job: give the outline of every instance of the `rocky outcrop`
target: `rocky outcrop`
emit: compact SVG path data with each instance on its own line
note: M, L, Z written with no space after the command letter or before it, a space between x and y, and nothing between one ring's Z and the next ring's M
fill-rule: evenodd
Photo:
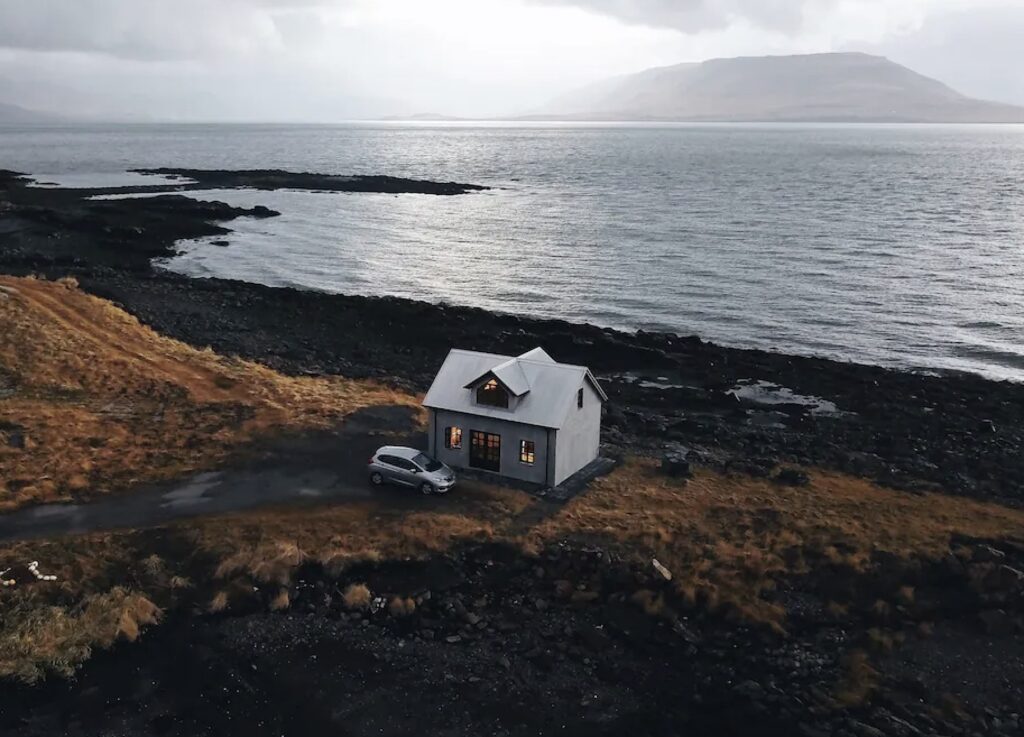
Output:
M166 168L132 170L138 173L164 176L184 181L174 183L176 187L184 187L190 189L204 189L247 188L265 190L298 189L328 192L368 192L393 194L406 193L441 195L455 195L488 190L486 186L452 182L441 182L375 175L337 175L313 173L299 173L280 170L214 170Z

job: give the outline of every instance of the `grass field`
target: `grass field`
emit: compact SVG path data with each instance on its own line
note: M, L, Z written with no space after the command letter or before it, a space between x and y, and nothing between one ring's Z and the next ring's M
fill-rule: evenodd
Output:
M530 554L565 539L610 547L648 567L655 557L672 573L671 590L686 606L784 632L785 613L771 595L780 582L828 567L852 576L868 572L880 552L902 559L934 559L948 554L952 536L1024 540L1024 512L943 494L913 495L840 474L809 469L810 485L798 487L702 470L689 480L667 478L650 459L634 458L563 507L547 506L522 492L467 482L447 498L426 503L419 495L315 508L272 509L178 523L150 531L105 533L0 545L0 570L18 584L0 589L0 676L33 682L48 673L69 674L97 648L136 637L168 611L185 606L219 613L251 599L254 585L271 590L270 609L289 607L288 585L296 569L311 562L336 575L357 562L429 556L469 541L505 541ZM222 356L161 337L113 305L80 292L74 283L0 277L0 511L34 502L72 499L103 491L129 491L133 485L212 467L258 438L280 432L326 426L358 408L376 404L417 405L416 398L370 382L330 378L290 378L259 365ZM665 609L661 595L637 590L635 602L656 615ZM57 581L37 581L25 567L32 560ZM406 616L410 606L400 600L391 609Z
M0 276L0 512L35 502L61 501L129 487L140 482L172 478L210 467L255 439L286 430L323 427L364 406L383 404L419 405L415 397L372 382L330 378L289 378L256 363L216 355L159 335L107 301L83 294L70 279L57 282Z

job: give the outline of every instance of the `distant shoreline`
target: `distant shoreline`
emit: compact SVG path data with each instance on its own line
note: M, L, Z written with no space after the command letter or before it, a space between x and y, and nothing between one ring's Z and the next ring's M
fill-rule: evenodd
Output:
M897 120L725 120L712 119L690 120L666 119L602 119L523 117L518 118L498 117L494 118L454 118L439 120L429 120L394 118L373 118L330 121L247 121L161 120L157 121L107 120L74 120L21 123L13 121L0 121L0 129L51 129L113 126L136 127L184 126L291 127L334 127L370 125L408 125L424 127L456 127L477 125L514 127L518 126L529 127L545 125L631 127L682 127L719 126L752 127L759 126L817 127L1024 127L1024 121L996 121L948 122Z

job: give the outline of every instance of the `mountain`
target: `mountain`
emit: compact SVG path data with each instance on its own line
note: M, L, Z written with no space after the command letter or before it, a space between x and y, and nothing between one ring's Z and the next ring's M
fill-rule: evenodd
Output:
M53 122L58 122L60 119L56 116L31 110L14 105L0 102L0 124L29 124Z
M598 83L555 100L528 119L721 121L920 122L1024 122L1024 108L1006 104L970 99L941 83L882 57L859 53L834 53L809 55L729 58L655 68Z

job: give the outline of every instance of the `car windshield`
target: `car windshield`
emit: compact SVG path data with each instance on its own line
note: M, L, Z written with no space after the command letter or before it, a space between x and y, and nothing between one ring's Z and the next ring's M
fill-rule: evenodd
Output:
M442 467L441 463L423 453L420 453L412 459L415 464L429 472L437 471Z

